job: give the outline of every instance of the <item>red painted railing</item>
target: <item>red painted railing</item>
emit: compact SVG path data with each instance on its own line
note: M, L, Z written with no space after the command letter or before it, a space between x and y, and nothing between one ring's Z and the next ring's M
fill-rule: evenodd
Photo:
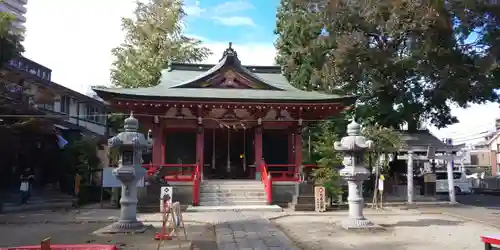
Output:
M261 164L260 168L261 170L261 179L264 185L264 189L266 194L266 200L269 205L272 204L272 178L270 173L268 173L266 165L264 161L262 161Z
M147 170L149 175L153 175L160 169L167 169L162 173L166 173L163 178L168 182L190 182L195 179L195 175L197 164L163 164L159 165L151 164L144 164L143 167Z
M201 171L200 164L196 164L194 176L193 185L193 199L192 204L193 206L197 206L199 205L200 195L200 191L201 175Z
M299 181L300 179L300 174L299 176L300 171L299 166L298 166L294 164L268 164L267 167L267 172L271 174L273 183L274 182L287 181ZM302 166L305 168L316 168L317 166L318 165L310 164L306 164ZM269 168L280 168L285 169L286 167L286 170L274 170Z

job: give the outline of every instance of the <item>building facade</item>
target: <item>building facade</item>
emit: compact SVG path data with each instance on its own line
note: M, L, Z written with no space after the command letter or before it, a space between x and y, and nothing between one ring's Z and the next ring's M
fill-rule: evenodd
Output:
M0 130L3 139L0 145L6 156L0 159L3 168L0 168L0 189L16 188L18 174L22 169L31 168L37 177L37 186L43 186L55 183L60 180L61 149L68 143L78 140L84 136L88 136L101 143L105 142L108 134L106 118L106 104L103 102L64 87L52 81L50 69L24 57L21 57L10 61L8 65L0 70L0 107L1 111ZM105 146L96 145L102 166L108 166L107 150Z
M0 2L0 11L3 12L7 12L11 13L16 16L16 21L14 25L19 28L25 29L26 18L25 16L27 12L27 8L26 7L28 0L4 0Z
M493 176L500 175L500 132L497 132L492 138L488 140L487 144L490 152L490 156L491 162L490 161L491 167L491 172Z
M236 52L230 44L217 65L172 63L169 68L162 72L161 82L155 87L134 89L112 88L94 88L94 91L114 108L123 112L133 112L143 126L151 129L153 142L152 163L144 166L152 173L158 173L176 188L177 199L183 203L192 203L197 206L200 193L199 188L200 182L224 179L240 179L262 181L268 187L277 185L281 182L287 184L265 192L269 195L272 191L283 202L290 202L294 185L299 179L299 173L303 166L302 145L302 128L307 124L325 119L342 111L354 102L355 98L300 90L293 87L282 74L279 66L245 66L241 64ZM148 191L159 190L157 186L149 185Z
M28 98L33 108L40 110L56 120L74 128L79 128L92 133L98 136L104 136L107 132L106 114L107 116L106 105L104 102L72 90L51 81L51 77L52 71L48 68L24 57L22 57L10 61L8 67L3 70L3 76L2 81L7 85L22 85L24 97ZM67 127L61 124L59 127Z

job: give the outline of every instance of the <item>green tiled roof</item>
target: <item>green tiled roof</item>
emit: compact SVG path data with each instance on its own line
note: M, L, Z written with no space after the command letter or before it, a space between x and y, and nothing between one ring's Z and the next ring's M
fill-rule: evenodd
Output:
M173 99L208 99L212 100L216 99L248 101L255 100L280 101L291 102L295 101L338 102L353 102L355 98L300 90L293 87L282 74L279 66L245 66L241 65L235 51L230 48L225 52L223 57L218 64L214 65L204 64L194 64L172 63L169 68L163 71L158 85L153 87L128 89L124 88L92 88L97 94L105 99L110 96L131 98L152 99L156 100L160 99L164 100ZM246 89L224 88L198 88L186 86L191 83L205 79L218 73L219 69L230 68L248 77L254 81L259 82L264 85L267 89Z

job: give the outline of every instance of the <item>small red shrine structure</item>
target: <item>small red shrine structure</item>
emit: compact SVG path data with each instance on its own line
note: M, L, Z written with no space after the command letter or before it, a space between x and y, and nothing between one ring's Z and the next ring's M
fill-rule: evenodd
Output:
M182 181L196 184L205 179L266 179L267 174L271 175L273 181L296 181L299 168L303 164L302 147L302 129L304 125L339 113L354 102L356 98L299 90L292 86L282 74L280 66L245 66L241 64L236 52L230 44L217 65L201 64L171 63L163 72L159 84L153 87L129 89L119 88L93 88L95 92L115 109L125 112L133 111L140 123L152 132L153 143L152 162L144 166L153 170L163 166L162 174L169 182Z

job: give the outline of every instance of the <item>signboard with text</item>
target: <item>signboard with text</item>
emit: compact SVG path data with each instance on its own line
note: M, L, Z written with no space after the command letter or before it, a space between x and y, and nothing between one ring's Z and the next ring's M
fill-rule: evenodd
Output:
M316 186L315 189L315 211L318 212L325 212L326 210L326 191L324 187L322 186Z

